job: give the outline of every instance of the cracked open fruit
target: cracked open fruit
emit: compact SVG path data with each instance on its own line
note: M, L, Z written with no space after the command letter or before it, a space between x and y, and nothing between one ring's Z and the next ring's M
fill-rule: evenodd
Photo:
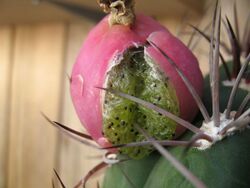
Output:
M145 138L134 126L138 126L148 131L149 134L158 140L165 140L174 138L184 132L184 128L180 126L172 120L150 109L144 108L136 103L97 88L97 87L106 88L122 92L136 97L152 103L186 120L191 121L197 113L198 109L194 100L188 89L175 70L159 51L152 47L148 41L152 42L158 46L172 58L190 81L197 93L201 96L203 85L203 79L196 59L192 53L184 44L175 37L165 28L156 21L147 16L141 15L136 15L135 22L131 25L123 25L121 24L109 25L109 16L106 17L91 30L84 43L73 69L71 80L71 94L76 111L82 123L88 132L97 143L102 147L145 140ZM133 158L141 158L147 155L151 152L153 147L149 146L142 147L122 148L118 151L125 154Z

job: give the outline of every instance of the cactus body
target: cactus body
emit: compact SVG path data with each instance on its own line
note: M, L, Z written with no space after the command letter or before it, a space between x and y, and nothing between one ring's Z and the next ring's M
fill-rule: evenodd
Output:
M183 148L171 148L171 153L175 155L192 173L196 175L199 179L203 181L208 188L233 188L238 187L245 188L249 187L250 183L249 175L250 161L249 162L250 154L250 147L248 143L250 142L250 131L248 130L241 133L236 133L236 135L229 137L218 143L209 149L204 151L200 151L196 149L191 149L182 157L183 152ZM172 167L173 166L162 157L155 165L149 176L149 177L146 181L144 188L159 187L164 188L171 187L190 188L195 187L189 182L177 171Z
M104 179L102 187L105 188L116 188L118 184L120 188L129 188L135 186L133 187L143 188L149 176L149 175L157 161L158 161L160 157L157 153L153 153L148 156L140 160L134 160L126 161L117 165L110 167L109 168L105 175L105 179ZM125 176L128 175L128 177Z

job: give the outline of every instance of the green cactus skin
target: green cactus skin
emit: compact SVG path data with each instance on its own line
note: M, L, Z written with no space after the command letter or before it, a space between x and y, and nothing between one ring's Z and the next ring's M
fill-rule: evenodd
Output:
M250 185L249 173L250 165L250 130L248 130L227 138L207 150L203 151L192 149L182 157L183 153L183 148L178 147L172 148L169 151L179 159L184 165L207 185L208 188L237 188L235 187L244 188L248 188ZM129 179L139 188L150 188L154 187L165 188L173 187L184 188L193 188L193 185L191 184L163 157L157 160L153 159L151 155L144 160L133 160L125 163L119 168L116 164L107 170L102 188L116 188L117 185L122 185L121 188L131 188L130 184L120 169L124 170ZM185 138L189 137L191 135L186 135ZM159 157L159 153L154 155Z
M183 155L183 148L177 147L170 149L170 152L174 155L195 175L201 180L203 181L208 188L249 188L250 186L249 172L250 166L250 130L247 130L241 133L236 133L235 135L226 138L222 141L217 143L212 147L204 151L200 151L196 149L192 149ZM152 170L148 178L144 187L145 188L159 187L160 188L176 187L181 188L193 188L194 186L183 177L165 158L161 157Z
M105 188L118 188L116 187L123 188L134 188L132 187L140 188L144 187L145 181L148 177L150 173L156 162L157 161L159 160L160 156L157 152L152 152L150 155L140 160L131 160L125 161L117 165L111 166L105 175L105 178L102 187ZM131 182L129 183L124 174L128 175L128 177ZM142 167L143 165L143 169L142 171Z
M183 148L179 147L170 147L169 151L181 161L184 165L207 185L208 188L233 188L237 187L242 188L246 188L250 187L249 168L250 170L250 130L245 130L241 133L237 133L218 142L209 149L202 151L195 149L190 149L187 153L183 153ZM161 188L177 187L184 188L189 188L194 187L163 157L157 153L160 157L160 159L155 161L147 161L135 160L130 162L137 166L128 165L124 164L123 168L126 169L126 173L133 182L142 182L138 188L150 188L154 187ZM110 186L113 185L123 184L123 188L130 188L131 186L125 178L123 173L116 170L114 174L113 168L118 168L115 164L107 170L102 188L116 188L116 186ZM220 84L220 104L221 112L225 110L231 89ZM211 112L212 107L211 102L211 96L209 82L209 77L207 76L205 80L205 90L203 100L206 108ZM247 93L246 91L239 89L233 103L233 109L237 109L240 104ZM132 173L136 169L136 174L145 173L145 167L150 163L151 170L146 171L149 175L147 176L135 178L137 175ZM196 118L195 121L199 127L203 117L199 114ZM220 75L221 81L225 79L224 69L220 68ZM188 140L192 134L188 133L183 136L182 140ZM150 160L154 160L151 155L147 159ZM249 104L246 108L250 108Z
M171 112L176 115L179 115L179 107L177 97L174 89L169 83L166 76L161 73L152 60L148 56L144 54L144 48L131 48L123 54L122 60L113 66L108 73L107 87L119 91L132 95L144 100L152 103ZM149 134L159 140L171 139L175 132L176 126L175 122L149 109L142 107L135 103L110 93L105 93L103 113L104 125L103 131L106 138L107 137L112 144L122 144L145 140L144 136L138 132L134 125L139 126L148 131ZM120 149L120 153L125 154L132 158L140 159L152 152L152 147L148 146L146 147L136 147Z

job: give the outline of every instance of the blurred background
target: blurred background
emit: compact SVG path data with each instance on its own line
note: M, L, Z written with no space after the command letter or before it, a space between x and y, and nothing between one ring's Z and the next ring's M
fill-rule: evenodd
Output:
M90 29L98 22L103 15L95 0L56 0L52 1L46 0L41 1L21 0L0 0L0 134L0 188L37 188L52 187L53 169L56 169L68 187L72 187L96 164L101 161L103 153L80 144L66 137L53 127L42 117L41 112L45 113L50 118L83 132L84 130L76 116L71 101L69 93L69 81L67 75L71 73L71 69L81 45ZM197 34L190 44L192 29L186 25L190 23L197 26L208 33L215 2L214 0L177 0L173 1L167 0L137 0L136 11L152 16L168 28L173 34L177 36L192 49L198 58L204 74L208 72L208 58L209 44ZM250 0L222 0L222 10L223 16L227 15L233 24L233 9L235 1L240 28L244 28L249 11ZM88 184L88 187L96 187L96 179L92 179ZM222 40L228 43L227 37L222 30ZM240 29L240 37L243 33L243 29Z

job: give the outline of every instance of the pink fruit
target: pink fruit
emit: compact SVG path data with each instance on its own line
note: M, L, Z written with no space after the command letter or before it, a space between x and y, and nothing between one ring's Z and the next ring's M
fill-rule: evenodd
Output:
M76 62L73 67L71 87L71 94L75 109L81 122L88 132L99 145L104 146L120 143L143 140L142 136L132 129L134 121L144 127L158 139L170 139L175 131L177 135L182 133L185 129L168 119L159 119L167 117L161 117L157 118L155 112L147 110L139 106L132 102L104 92L96 87L114 87L114 89L133 95L148 101L154 103L154 97L158 97L158 101L162 100L164 101L155 104L168 110L184 119L191 121L197 113L198 109L194 100L187 88L172 66L167 61L156 49L150 46L146 46L148 40L152 41L174 60L177 65L184 73L196 90L200 96L202 93L203 79L196 59L186 46L176 38L164 27L150 17L142 15L137 15L135 23L131 26L117 25L110 26L106 17L91 30L84 43ZM154 88L154 82L159 83L160 89ZM129 155L131 150L124 152ZM165 128L167 130L165 135L163 135Z

